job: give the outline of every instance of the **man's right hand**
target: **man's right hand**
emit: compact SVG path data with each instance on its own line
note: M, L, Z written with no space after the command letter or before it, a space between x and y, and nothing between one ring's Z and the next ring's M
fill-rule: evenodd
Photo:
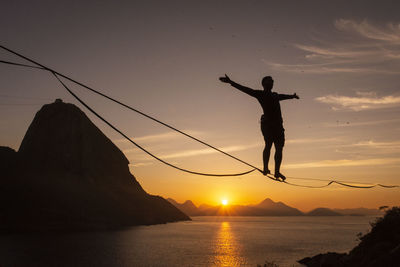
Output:
M221 77L218 79L222 82L227 83L231 83L231 79L225 74L225 77Z

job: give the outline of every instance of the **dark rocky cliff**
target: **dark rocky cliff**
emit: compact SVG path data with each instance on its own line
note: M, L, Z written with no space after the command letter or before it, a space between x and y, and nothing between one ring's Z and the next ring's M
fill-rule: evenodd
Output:
M191 219L161 197L147 194L129 171L127 158L88 118L78 107L58 100L54 103L45 105L38 111L25 136L17 153L10 148L1 147L0 152L2 175L0 179L0 230L7 231L65 230L74 229L103 229L134 225L163 223Z
M400 267L400 207L392 207L391 209L387 210L384 217L379 218L374 222L371 223L372 228L370 232L359 237L360 243L348 253L340 253L330 252L323 254L319 254L312 257L306 257L298 262L309 267L384 267Z

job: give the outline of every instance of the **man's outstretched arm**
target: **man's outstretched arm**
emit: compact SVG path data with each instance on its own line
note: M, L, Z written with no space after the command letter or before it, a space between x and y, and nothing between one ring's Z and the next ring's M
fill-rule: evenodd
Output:
M225 74L225 77L221 77L219 78L221 82L228 83L232 86L245 93L251 96L256 97L257 91L253 89L246 87L237 83L233 81Z
M280 100L295 99L299 99L299 96L295 93L291 95L283 94L278 94L279 100L282 101Z

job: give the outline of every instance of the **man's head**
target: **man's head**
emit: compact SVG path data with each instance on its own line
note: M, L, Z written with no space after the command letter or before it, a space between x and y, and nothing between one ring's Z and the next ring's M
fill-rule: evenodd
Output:
M272 90L274 81L271 76L265 76L262 80L262 85L264 89L265 90L270 91Z

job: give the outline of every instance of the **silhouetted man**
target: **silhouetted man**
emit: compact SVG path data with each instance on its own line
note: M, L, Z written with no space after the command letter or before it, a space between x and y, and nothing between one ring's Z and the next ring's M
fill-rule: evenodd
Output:
M299 99L296 93L292 95L279 94L272 91L274 81L271 76L267 76L262 79L262 85L265 90L255 90L241 85L232 81L226 74L225 77L221 77L219 78L222 82L227 83L245 93L257 99L261 105L264 113L261 117L261 128L265 142L265 147L263 153L263 162L264 166L263 173L264 175L271 174L268 166L271 148L273 143L275 147L275 175L274 173L275 178L284 180L287 178L282 174L280 172L280 167L282 160L282 153L285 140L282 115L279 101L294 98Z

